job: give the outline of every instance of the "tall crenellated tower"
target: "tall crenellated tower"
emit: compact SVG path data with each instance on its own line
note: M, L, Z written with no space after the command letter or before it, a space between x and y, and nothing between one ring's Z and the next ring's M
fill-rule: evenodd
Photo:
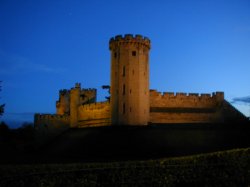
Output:
M111 53L111 107L112 125L147 125L149 118L149 60L150 40L147 38L140 35L132 35L128 34L124 36L119 35L110 39L109 46Z
M70 110L70 91L65 89L61 90L59 92L59 99L60 100L56 101L56 110L57 110L56 114L60 115L69 114Z
M78 108L80 105L80 97L81 87L80 83L76 83L74 89L73 87L70 91L70 127L76 127L78 124Z

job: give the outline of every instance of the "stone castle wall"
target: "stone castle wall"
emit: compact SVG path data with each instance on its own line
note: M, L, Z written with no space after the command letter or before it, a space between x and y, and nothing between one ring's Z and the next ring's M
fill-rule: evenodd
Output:
M204 108L208 108L215 107L219 104L224 100L224 93L222 92L217 92L212 94L208 94L188 93L181 93L167 92L163 92L163 94L160 92L155 91L157 90L151 90L150 93L150 107L165 107L163 106L172 107L189 107Z
M82 105L78 108L78 126L80 127L99 126L106 126L111 125L111 118L110 103L108 102L97 102L99 103L94 103Z
M69 128L70 118L68 115L63 115L53 114L55 115L49 114L35 114L34 119L35 128L44 131L48 131L52 132L55 130L65 129Z
M222 104L224 100L224 92L217 92L212 94L182 93L164 92L163 94L154 90L150 90L150 118L149 122L152 123L198 123L219 122L223 121L222 115Z
M70 106L72 95L74 91L74 90L78 89L79 93L77 93L77 96L76 96L79 101L79 105L81 105L89 103L95 103L96 101L96 94L97 90L92 88L86 89L81 89L81 85L80 83L76 83L74 88L69 89L71 90L64 89L59 91L59 99L60 100L56 101L56 110L57 110L56 114L63 115L68 114L69 116L70 110Z
M149 90L149 52L151 47L151 43L149 39L140 35L134 35L128 34L124 36L119 35L109 40L109 46L111 57L111 65L110 102L102 102L96 103L96 89L81 89L81 84L76 82L75 87L68 90L61 90L59 93L59 99L56 103L57 115L41 114L35 114L35 125L37 128L53 130L54 129L63 129L68 128L97 126L118 125L146 125L149 123L209 123L229 121L241 119L245 119L244 115L235 109L231 104L224 100L224 92L217 92L212 94L180 93L176 93L168 92L162 93L155 90Z
M97 102L96 101L97 90L92 88L88 88L90 89L81 89L80 96L80 104L84 104Z
M243 115L228 103L224 99L224 92L217 92L212 94L178 93L166 92L162 93L155 90L150 90L150 116L149 123L157 124L166 123L207 123L232 121L232 119L245 119L244 115ZM81 105L76 108L76 117L77 125L74 127L79 127L110 126L111 124L111 107L110 102L96 102L98 103L93 103ZM62 131L71 127L70 122L71 116L66 114L62 115L54 114L56 115L46 114L35 114L35 126L42 131L53 133Z

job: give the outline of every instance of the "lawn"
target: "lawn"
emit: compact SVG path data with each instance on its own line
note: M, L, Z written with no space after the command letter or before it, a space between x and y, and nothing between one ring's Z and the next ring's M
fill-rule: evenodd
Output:
M104 162L75 163L59 164L37 164L21 165L23 164L10 165L4 164L0 165L0 186L58 186L191 186L250 186L250 148L242 148L240 149L236 149L211 153L180 157L164 158L151 160Z

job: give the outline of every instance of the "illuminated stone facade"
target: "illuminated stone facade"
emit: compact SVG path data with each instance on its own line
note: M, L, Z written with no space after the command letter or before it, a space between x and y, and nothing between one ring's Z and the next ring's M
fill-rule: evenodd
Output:
M109 43L109 46L111 53L111 108L112 124L123 125L147 125L149 120L149 60L150 40L139 35L134 36L132 35L126 35L125 37L119 36L112 38Z
M225 122L235 120L244 120L247 118L225 100L223 92L216 92L211 94L183 93L172 93L166 92L162 93L149 89L149 60L150 40L140 35L133 36L128 34L124 36L119 35L110 39L109 46L111 54L111 74L110 101L102 102L96 102L96 89L82 89L80 84L76 83L75 87L69 90L61 90L59 93L59 101L56 102L57 113L55 115L47 114L35 114L35 126L39 128L58 128L60 125L70 127L87 127L98 126L121 125L144 125L153 124L176 123L208 123Z

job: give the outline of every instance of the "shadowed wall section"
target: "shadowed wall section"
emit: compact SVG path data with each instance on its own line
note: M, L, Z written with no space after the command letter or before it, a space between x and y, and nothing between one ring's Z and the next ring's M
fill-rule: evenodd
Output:
M37 130L38 130L40 137L41 141L44 141L41 139L44 139L44 135L46 135L48 139L49 138L59 134L64 131L70 128L70 116L68 115L63 115L53 114L55 115L49 114L35 114L34 119L34 125Z

